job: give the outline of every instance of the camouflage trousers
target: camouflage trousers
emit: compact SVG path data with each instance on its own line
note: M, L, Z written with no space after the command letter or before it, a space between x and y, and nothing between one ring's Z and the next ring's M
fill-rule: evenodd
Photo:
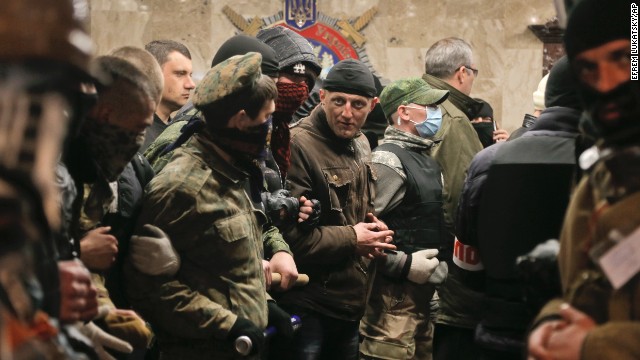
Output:
M379 274L374 280L369 300L363 317L360 324L360 333L361 337L360 352L361 359L387 359L400 360L404 359L431 360L432 356L433 324L430 320L430 301L434 294L435 288L433 284L419 285L406 281L395 281Z

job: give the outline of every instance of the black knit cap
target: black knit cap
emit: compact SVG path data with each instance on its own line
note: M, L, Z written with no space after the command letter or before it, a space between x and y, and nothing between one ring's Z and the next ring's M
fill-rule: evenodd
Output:
M373 75L367 66L359 60L353 59L346 59L339 62L332 67L323 83L323 89L327 90L352 94L373 98L377 96L377 92Z
M314 53L311 45L308 40L301 35L290 29L282 26L274 26L270 28L260 30L256 36L261 41L275 50L279 62L280 70L291 67L298 63L302 63L311 68L317 77L322 69Z
M630 38L630 4L632 3L627 0L582 0L575 7L570 15L564 37L566 51L570 61L583 51L597 47L614 40Z
M262 55L261 72L268 76L277 78L279 75L279 64L275 51L270 47L256 38L245 35L236 35L225 41L220 47L213 58L211 67L213 67L233 56L239 55L243 55L249 52L257 52Z
M482 103L482 106L480 110L476 115L475 117L489 117L493 119L494 112L492 106L491 108L490 104L483 100L478 98L473 99Z
M567 56L564 56L556 61L549 75L545 91L545 105L547 108L557 106L567 107L579 110L581 110L582 106L578 91L578 87L579 85L575 76L571 70Z

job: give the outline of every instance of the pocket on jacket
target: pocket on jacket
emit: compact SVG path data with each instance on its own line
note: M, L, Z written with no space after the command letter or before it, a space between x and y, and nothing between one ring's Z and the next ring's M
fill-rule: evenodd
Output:
M342 212L342 210L347 204L351 195L351 188L355 178L353 171L349 168L326 168L322 170L328 185L328 190L331 209Z
M249 238L251 234L252 225L249 213L241 213L216 221L214 224L215 230L220 237L227 242L234 242L238 240Z

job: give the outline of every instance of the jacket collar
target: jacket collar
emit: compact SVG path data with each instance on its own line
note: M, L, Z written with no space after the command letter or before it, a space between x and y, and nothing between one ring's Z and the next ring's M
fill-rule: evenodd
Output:
M431 87L442 90L448 90L450 93L447 101L449 101L466 115L469 120L473 119L480 110L482 106L482 102L477 101L461 92L444 81L438 78L425 73L422 77Z
M400 146L406 148L416 151L422 152L427 151L433 147L438 141L433 140L420 137L405 131L400 130L392 126L388 126L385 131L384 135L384 139L381 144L388 143L392 143Z
M227 154L221 149L208 137L205 131L194 135L187 143L192 155L200 159L215 172L223 176L232 182L237 183L243 181L249 177L249 173L236 166L237 163L232 156L229 160L229 155Z

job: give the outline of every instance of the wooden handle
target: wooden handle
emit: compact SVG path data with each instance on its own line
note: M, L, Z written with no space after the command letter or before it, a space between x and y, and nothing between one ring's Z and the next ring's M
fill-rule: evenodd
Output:
M309 280L309 279L308 275L304 274L299 274L297 279L294 284L294 286L302 286L308 284ZM272 285L279 285L281 281L281 274L279 273L273 273L271 274L272 278Z

